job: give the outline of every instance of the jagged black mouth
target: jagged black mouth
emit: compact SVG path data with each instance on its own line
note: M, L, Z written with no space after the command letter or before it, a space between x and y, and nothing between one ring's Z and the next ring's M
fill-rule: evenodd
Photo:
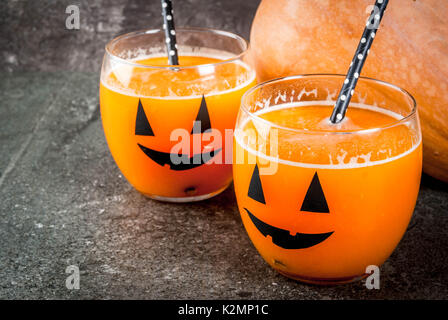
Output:
M162 152L151 149L144 146L140 144L138 144L141 150L151 159L158 164L162 166L169 165L171 170L179 171L188 170L201 166L209 161L219 153L221 149L214 150L204 153L191 156L193 157L188 157L188 155L181 155ZM182 162L178 163L173 163L172 159L177 159L175 158L180 158Z
M248 209L244 208L248 214L251 220L255 226L265 237L269 235L272 239L272 242L276 245L284 249L302 249L311 247L316 245L322 242L332 235L333 232L313 234L297 233L293 237L288 230L286 230L274 227L260 220L251 213Z

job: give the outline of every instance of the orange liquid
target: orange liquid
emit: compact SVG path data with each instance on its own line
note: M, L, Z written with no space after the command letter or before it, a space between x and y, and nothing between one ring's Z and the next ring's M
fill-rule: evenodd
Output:
M225 129L233 129L242 94L255 83L253 75L245 66L238 62L211 66L206 64L218 63L220 59L198 56L180 56L180 66L191 66L206 65L199 68L182 69L176 72L169 69L152 69L123 65L113 70L102 78L100 89L101 112L104 131L111 152L119 168L130 183L138 190L146 195L173 198L205 195L224 189L231 181L231 161L225 161L225 154L232 146L228 147L224 141ZM173 147L181 141L179 137L175 138L170 137L173 131L181 129L190 139L181 154L188 157L215 150L217 154L213 157L213 161L190 169L173 170L169 163L158 163L146 154L140 146L158 153L171 154ZM212 130L211 132L190 134L201 106L202 96L204 96ZM153 135L136 134L136 121L140 101ZM155 57L138 61L141 65L166 66L167 61L166 57ZM216 133L221 134L222 139L216 139Z
M307 134L281 130L277 132L278 140L270 141L255 134L261 130L250 121L243 124L242 131L235 133L234 168L234 183L242 220L251 240L264 259L274 268L287 276L309 282L349 281L365 274L367 265L380 266L389 256L402 238L412 215L418 194L422 162L422 150L418 135L404 124L374 132L362 134ZM284 108L260 114L261 118L289 128L337 131L347 131L381 127L396 121L391 115L369 109L350 107L343 123L337 127L327 122L332 110L330 104ZM315 175L317 175L327 207L314 213L307 193ZM265 204L248 195L256 163L264 197ZM254 151L266 147L278 147L279 161ZM291 241L290 237L300 233L305 240L311 237L314 241ZM263 175L262 167L276 167L275 174ZM277 229L286 230L280 235L275 235ZM272 135L275 129L271 128L268 135Z

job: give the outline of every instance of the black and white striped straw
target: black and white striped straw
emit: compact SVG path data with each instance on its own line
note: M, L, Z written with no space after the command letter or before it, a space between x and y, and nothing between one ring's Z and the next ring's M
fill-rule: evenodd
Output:
M339 93L339 95L331 116L330 121L335 124L340 122L343 120L352 96L353 96L355 88L363 66L369 53L372 44L388 3L388 0L377 0L375 3L374 8L368 20L355 54L352 61L343 85Z
M161 0L162 9L162 13L164 22L163 26L165 33L165 37L166 45L168 56L169 65L179 65L176 38L176 33L174 24L174 20L171 0Z

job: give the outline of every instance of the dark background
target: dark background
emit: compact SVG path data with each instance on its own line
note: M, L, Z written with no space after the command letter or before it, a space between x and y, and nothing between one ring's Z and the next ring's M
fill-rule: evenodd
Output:
M105 44L115 36L132 31L148 28L160 28L163 22L161 14L160 0L86 0L82 1L66 0L39 0L35 1L15 0L1 0L0 5L0 54L3 62L0 66L0 70L12 71L19 70L33 70L52 71L61 70L84 71L99 71ZM252 19L258 6L259 0L226 0L222 1L204 0L177 0L174 5L176 27L186 26L209 27L234 32L248 39ZM65 21L68 16L65 12L67 5L77 5L80 9L80 30L74 31L65 29Z
M381 268L381 290L367 290L362 281L338 287L317 287L297 283L276 273L261 259L246 235L239 216L232 187L215 198L200 203L179 205L162 203L146 199L132 188L121 175L109 153L102 130L98 102L98 80L104 45L116 35L137 29L159 27L162 23L159 0L24 1L2 0L0 4L0 227L0 298L132 298L151 299L196 298L313 299L448 298L448 186L425 175L414 215L407 232L397 249ZM252 19L259 1L239 1L184 0L174 1L176 25L210 27L232 31L248 38ZM78 265L81 272L80 290L69 291L65 286L65 268L70 265ZM70 3L80 7L80 30L65 30L65 9Z

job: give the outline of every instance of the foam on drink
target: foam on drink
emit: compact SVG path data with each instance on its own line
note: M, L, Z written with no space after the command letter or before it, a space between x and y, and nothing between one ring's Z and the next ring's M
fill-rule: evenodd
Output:
M414 151L421 143L419 136L414 128L410 128L405 124L399 122L403 117L395 112L378 107L359 103L352 103L344 120L338 124L332 124L328 119L335 101L310 101L280 104L274 107L263 108L253 113L254 118L249 117L235 134L235 139L243 148L256 155L266 159L290 165L308 167L340 169L347 169L380 164L391 161L404 156ZM276 145L278 154L273 155L266 151L271 149L273 143L268 137L273 130L277 130L278 138ZM322 135L326 140L322 142Z
M239 60L227 62L235 56L219 50L185 47L181 46L179 59L181 70L175 73L166 67L168 66L165 54L157 53L149 53L145 51L130 52L124 56L129 57L127 65L121 61L115 64L112 59L108 72L103 72L101 83L110 89L128 95L143 97L178 99L193 98L204 95L216 95L238 90L255 81L255 72L246 64ZM172 87L171 83L181 83Z

